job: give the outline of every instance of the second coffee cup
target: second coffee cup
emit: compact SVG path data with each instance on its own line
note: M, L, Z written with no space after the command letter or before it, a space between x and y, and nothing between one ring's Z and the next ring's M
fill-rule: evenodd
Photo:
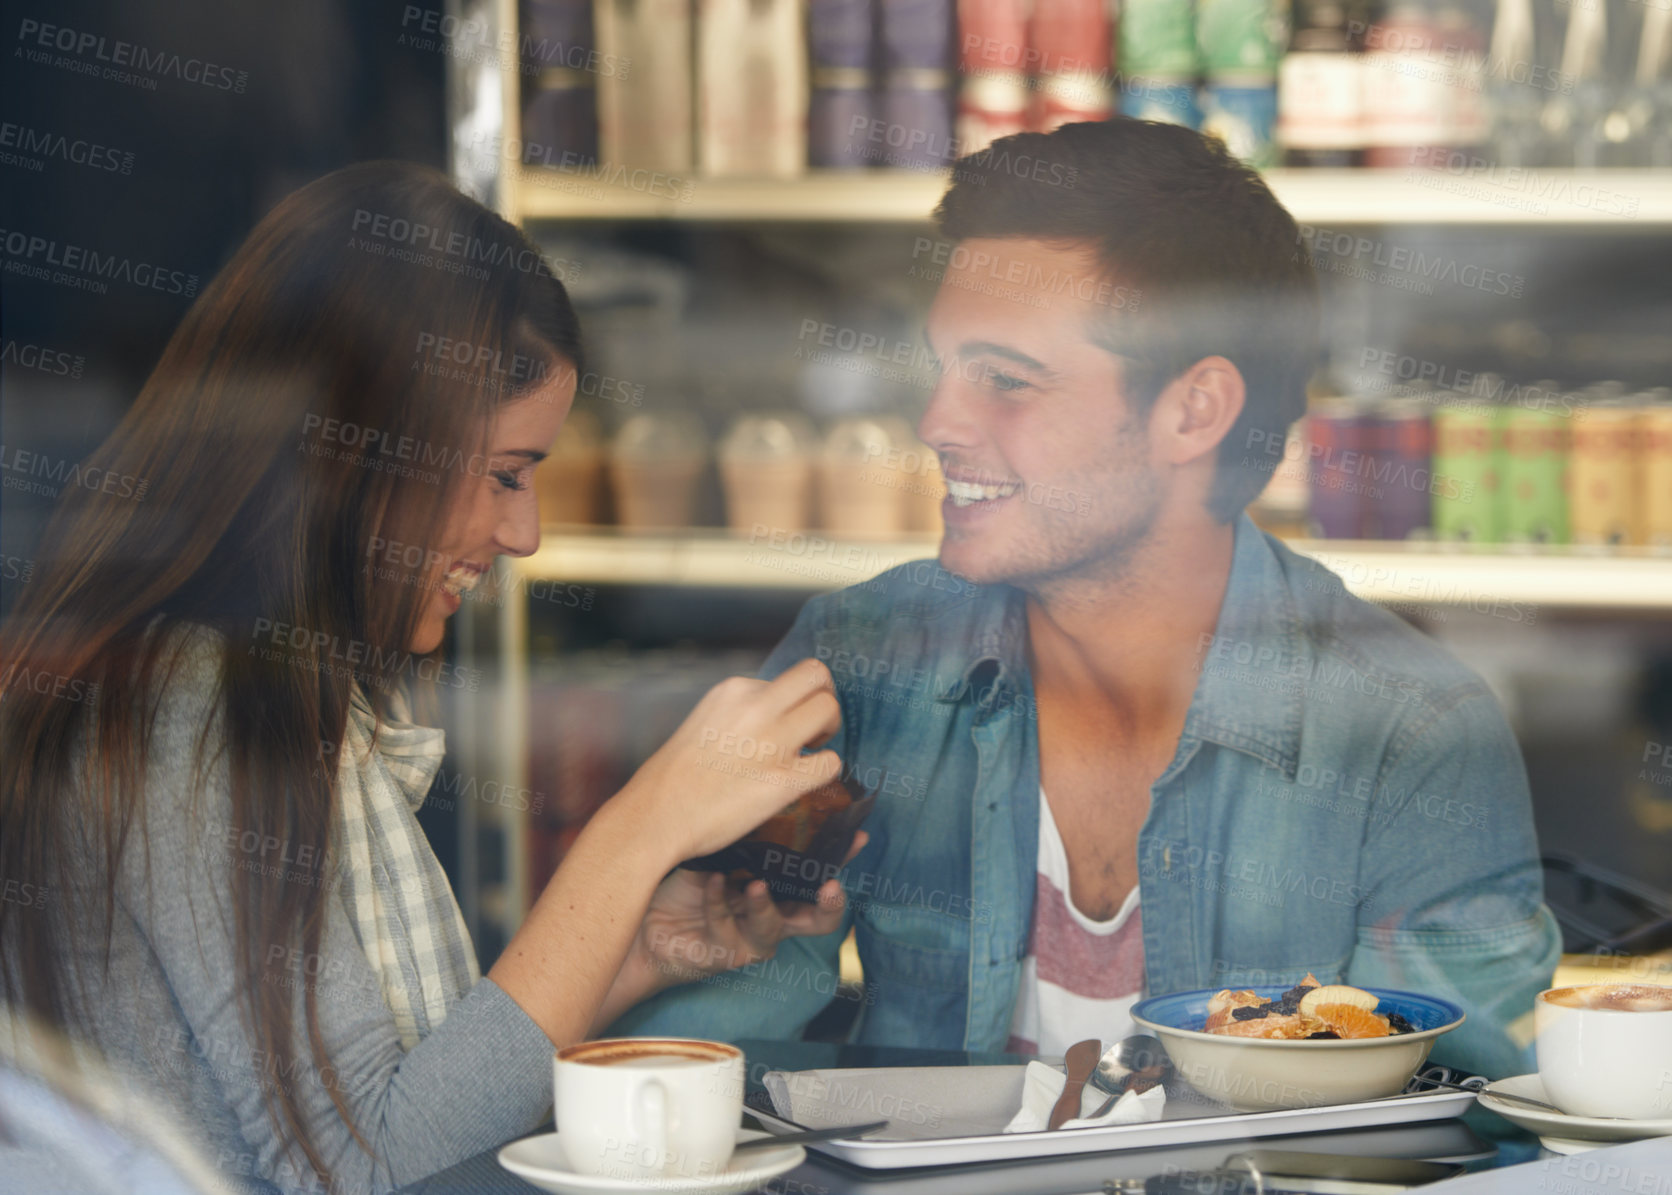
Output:
M1550 1101L1569 1115L1634 1119L1672 1119L1672 987L1644 984L1605 984L1554 989L1540 993L1535 1002L1536 1048L1540 1080Z
M567 1164L578 1173L624 1180L711 1177L723 1171L732 1156L741 1119L744 1075L742 1051L723 1042L675 1038L620 1038L583 1042L557 1051L554 1060L555 1121Z

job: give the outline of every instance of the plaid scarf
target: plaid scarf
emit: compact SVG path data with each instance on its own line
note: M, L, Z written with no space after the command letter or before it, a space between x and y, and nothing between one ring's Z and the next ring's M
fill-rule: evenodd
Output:
M335 832L343 864L341 891L361 946L379 980L404 1049L411 1049L444 1019L450 1009L479 979L479 966L454 894L416 818L444 755L444 731L409 724L410 710L403 693L396 694L390 707L391 719L378 728L371 705L356 684L338 774Z

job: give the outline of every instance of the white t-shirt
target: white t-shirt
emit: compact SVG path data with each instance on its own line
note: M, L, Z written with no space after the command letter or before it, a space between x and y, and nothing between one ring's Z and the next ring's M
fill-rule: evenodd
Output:
M1072 905L1067 855L1043 788L1040 793L1036 893L1029 941L1007 1051L1059 1056L1077 1041L1096 1037L1109 1046L1135 1032L1129 1013L1142 994L1145 980L1139 889L1135 885L1112 920L1094 921Z

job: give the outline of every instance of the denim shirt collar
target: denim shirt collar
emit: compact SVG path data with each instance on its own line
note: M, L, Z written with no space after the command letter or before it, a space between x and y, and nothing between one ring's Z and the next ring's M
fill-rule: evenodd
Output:
M1190 740L1210 742L1247 754L1293 779L1298 763L1304 680L1311 670L1311 655L1288 578L1266 538L1244 512L1235 524L1231 570L1212 641L1203 642L1200 674L1181 736L1181 759ZM974 701L981 721L996 710L1034 702L1027 660L1026 595L1010 586L995 586L977 621L958 670L938 695L942 702Z
M1236 523L1232 565L1214 636L1202 644L1199 677L1182 736L1212 742L1250 755L1293 779L1298 765L1305 681L1312 671L1312 652L1302 628L1300 614L1285 571L1267 539L1244 512Z

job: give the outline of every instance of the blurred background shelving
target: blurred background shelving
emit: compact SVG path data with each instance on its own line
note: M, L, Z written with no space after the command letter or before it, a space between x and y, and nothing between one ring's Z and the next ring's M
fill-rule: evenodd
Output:
M1643 548L1588 549L1567 547L1502 548L1416 542L1292 539L1288 546L1336 571L1349 591L1372 602L1470 606L1512 602L1554 608L1662 612L1672 606L1672 551ZM505 562L516 588L542 581L568 584L782 590L809 594L864 582L899 564L936 557L938 537L878 541L840 538L817 531L751 535L745 532L619 533L608 529L548 527L535 555Z
M1274 193L1300 223L1557 227L1643 230L1672 223L1672 170L1534 170L1532 186L1506 183L1502 172L1460 189L1448 189L1449 178L1408 169L1272 169L1262 173ZM550 167L511 166L506 208L522 221L595 220L659 220L681 222L812 222L926 224L949 182L948 170L817 171L789 179L681 179L655 191L614 181L607 172L594 178L585 167L569 170ZM1589 201L1600 187L1619 199L1601 205ZM1510 202L1530 195L1537 201L1523 206Z
M1665 19L1625 0L1580 5L1541 0L1127 0L1032 0L903 4L890 0L619 5L607 0L466 0L458 13L497 54L455 54L451 82L454 176L537 238L574 297L590 341L575 430L548 475L565 477L537 555L504 563L459 632L464 654L497 671L499 688L461 739L475 767L531 792L535 808L472 807L473 930L488 959L584 822L720 676L757 669L808 596L935 553L932 467L907 469L912 508L858 535L830 507L846 489L826 477L829 438L880 422L895 451L922 452L910 431L934 384L915 346L935 285L921 258L951 156L1004 132L1121 111L1203 125L1254 165L1297 219L1323 289L1325 325L1312 413L1284 451L1291 465L1320 447L1397 454L1388 426L1425 428L1410 463L1487 483L1529 407L1560 407L1564 440L1532 468L1484 524L1462 509L1347 510L1328 494L1331 469L1280 469L1255 518L1459 655L1495 688L1523 744L1541 836L1653 888L1672 889L1672 770L1645 767L1647 745L1672 741L1672 547L1649 504L1662 473L1644 462L1672 381L1672 143ZM739 425L754 418L791 427L805 495L775 514L770 492L739 495L725 455ZM873 157L831 135L828 104L853 102L864 120L923 128L940 154ZM684 481L669 525L650 528L619 462L672 461ZM1574 412L1627 410L1640 457L1607 460L1573 441ZM1575 461L1582 477L1613 477L1616 491L1540 523L1524 493L1567 495ZM1446 428L1489 406L1501 455L1455 460ZM743 66L757 72L757 160L737 131L702 116L735 105ZM1309 85L1345 73L1356 78L1352 136L1334 145L1318 129L1340 106ZM1027 79L975 59L1008 38L1046 44ZM1065 28L1095 92L1087 109L1062 108ZM950 22L946 42L888 25L910 11ZM705 21L733 30L721 71L706 58ZM629 99L684 116L623 123ZM629 58L642 87L630 96L612 62ZM1069 25L1042 34L1038 13L1069 13ZM1381 102L1422 118L1401 133ZM1226 69L1245 51L1260 58L1251 75ZM904 116L913 88L940 96ZM1016 108L977 110L998 88ZM1156 82L1179 51L1175 85ZM1462 73L1426 70L1447 54ZM623 28L632 11L659 27ZM1401 100L1388 80L1417 81Z

